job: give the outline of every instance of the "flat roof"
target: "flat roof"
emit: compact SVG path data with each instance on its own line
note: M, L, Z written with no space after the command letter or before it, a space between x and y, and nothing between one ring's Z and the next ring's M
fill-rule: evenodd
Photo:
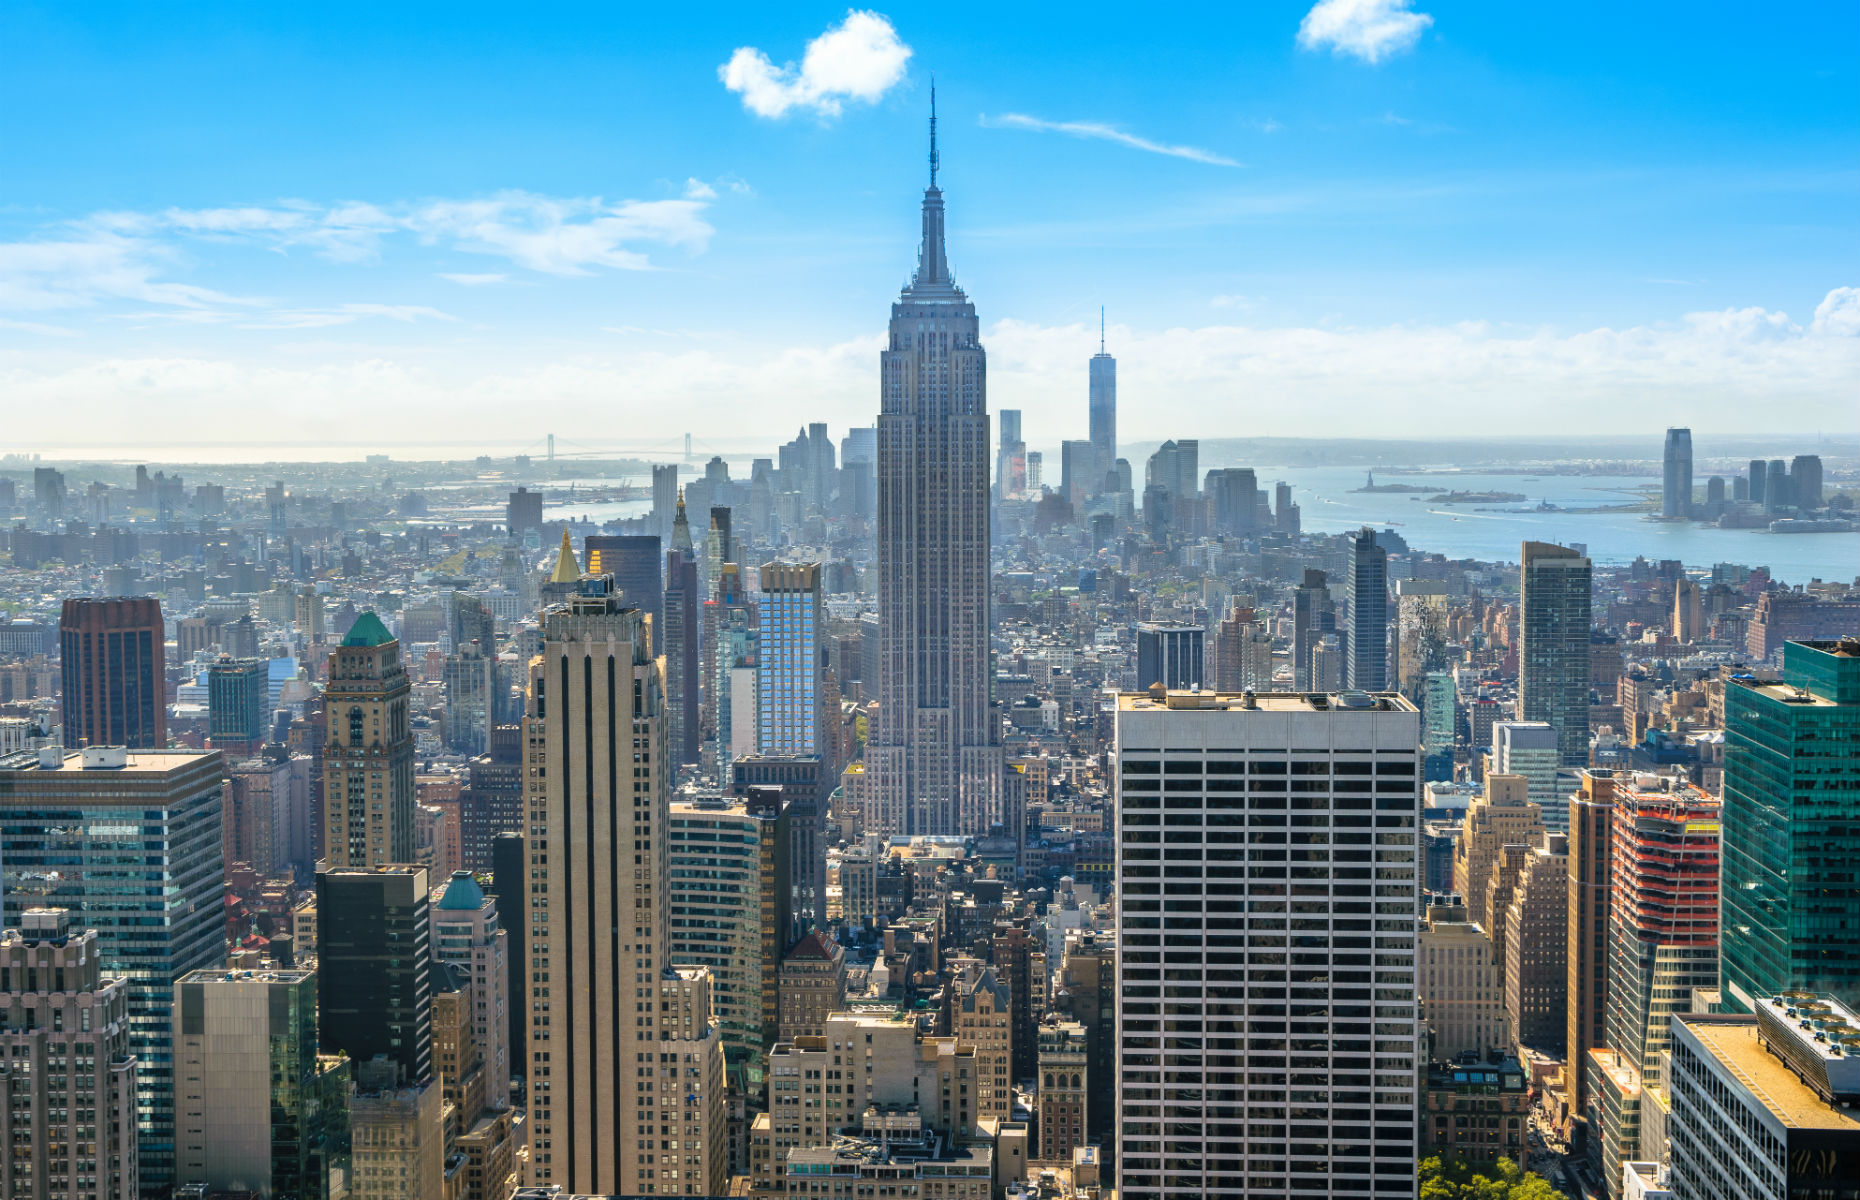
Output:
M1395 692L1219 692L1204 690L1169 690L1159 702L1152 691L1119 692L1116 698L1119 711L1139 712L1182 711L1254 711L1311 713L1328 712L1347 714L1394 711L1418 714L1418 709L1406 698Z
M85 767L83 751L69 748L56 768L41 766L36 751L24 751L0 759L0 771L16 771L40 774L89 774L99 776L132 772L151 773L164 773L192 765L199 760L221 757L222 751L181 749L176 750L135 749L124 751L122 765Z
M1674 1020L1681 1023L1708 1051L1785 1126L1792 1128L1840 1130L1860 1134L1860 1119L1828 1104L1777 1057L1759 1043L1757 1020L1697 1019L1687 1014L1675 1014Z

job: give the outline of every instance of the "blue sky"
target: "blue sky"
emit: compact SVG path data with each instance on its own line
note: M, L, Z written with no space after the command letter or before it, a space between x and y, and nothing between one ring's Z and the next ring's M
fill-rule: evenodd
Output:
M1860 10L1847 3L1772 10L1693 4L1519 6L1409 0L1171 7L1137 25L1128 6L640 6L636 5L6 5L0 18L0 387L16 398L13 442L53 449L74 407L130 442L532 442L547 429L600 444L644 444L695 427L718 438L784 435L804 420L869 421L886 306L913 262L930 77L936 75L954 266L982 313L993 408L1021 407L1036 445L1083 434L1085 371L1102 302L1120 363L1125 435L1627 432L1681 422L1719 431L1854 428L1860 361Z

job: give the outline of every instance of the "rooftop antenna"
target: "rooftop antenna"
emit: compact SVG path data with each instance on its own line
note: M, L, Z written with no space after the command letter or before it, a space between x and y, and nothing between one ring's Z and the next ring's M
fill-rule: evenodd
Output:
M930 174L930 187L935 188L939 162L936 144L936 128L937 120L936 115L934 78L932 78L931 95L931 112L929 120L930 140L929 162Z
M1100 355L1105 354L1105 309L1101 304L1101 344Z

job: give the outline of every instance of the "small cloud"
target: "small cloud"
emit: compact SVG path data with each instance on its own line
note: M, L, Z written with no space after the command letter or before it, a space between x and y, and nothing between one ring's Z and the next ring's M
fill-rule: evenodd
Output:
M684 192L685 199L698 200L715 200L718 194L714 187L692 176L687 180Z
M64 337L78 337L77 331L64 327L32 322L0 318L0 329L16 330L41 336Z
M441 273L439 277L464 286L482 286L500 283L508 280L508 275L501 273Z
M1259 132L1270 135L1280 132L1284 127L1282 123L1276 119L1270 118L1259 118L1250 121L1251 126Z
M373 303L348 303L329 309L284 310L268 314L263 318L246 322L242 327L256 329L286 329L319 328L352 323L363 318L374 317L409 323L420 320L457 321L455 317L428 306L410 305L389 305Z
M850 10L845 19L808 43L799 68L791 62L778 67L757 47L739 47L717 73L728 90L739 94L746 109L762 118L781 118L794 109L809 109L823 118L839 116L844 99L874 103L903 78L912 49L901 41L888 18L870 11Z
M994 118L983 116L980 123L985 127L1021 129L1038 132L1054 132L1080 138L1110 141L1134 149L1214 165L1237 167L1243 165L1235 160L1198 147L1160 143L1129 133L1107 124L1088 121L1051 121L1019 113L1008 113Z
M1309 50L1328 48L1335 54L1351 55L1373 64L1412 47L1433 21L1432 15L1411 11L1412 0L1319 0L1303 18L1297 36L1298 45Z
M1817 307L1810 328L1812 333L1834 336L1860 336L1860 287L1840 287L1830 291Z

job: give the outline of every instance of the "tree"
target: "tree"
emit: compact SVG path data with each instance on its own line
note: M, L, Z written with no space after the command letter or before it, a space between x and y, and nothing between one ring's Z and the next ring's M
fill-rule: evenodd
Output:
M1543 1177L1526 1172L1509 1158L1475 1163L1459 1155L1436 1156L1423 1159L1419 1168L1420 1200L1569 1200L1563 1193L1553 1188Z

